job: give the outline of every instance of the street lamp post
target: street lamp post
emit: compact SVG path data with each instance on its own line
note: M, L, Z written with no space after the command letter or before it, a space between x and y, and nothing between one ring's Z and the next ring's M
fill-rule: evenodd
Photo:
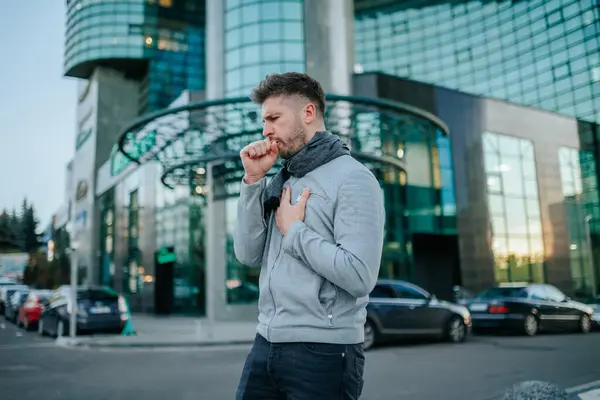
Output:
M72 339L76 339L77 315L78 306L77 301L77 292L78 270L78 263L76 249L76 243L73 243L71 247L71 275L70 273L71 280L70 284L71 294L71 307L69 329L69 334Z
M595 300L597 294L596 285L596 273L594 264L593 255L591 235L590 223L592 219L592 214L585 216L585 225L586 237L588 248L588 253L589 263L591 271L592 287L592 295Z
M72 339L76 339L77 310L78 310L77 297L78 268L77 249L80 243L76 240L71 240L70 246L66 249L65 253L69 255L70 259L70 296L71 300L70 302L69 335ZM73 223L67 223L66 229L70 236L74 236L75 234Z
M208 336L212 338L214 333L214 320L215 296L214 283L215 275L214 266L216 263L215 255L216 256L215 248L216 244L214 236L216 219L214 213L214 190L213 167L219 161L209 161L206 166L206 186L207 190L206 197L206 213L205 236L207 240L205 249L206 249L205 279L206 285L206 313L209 329Z

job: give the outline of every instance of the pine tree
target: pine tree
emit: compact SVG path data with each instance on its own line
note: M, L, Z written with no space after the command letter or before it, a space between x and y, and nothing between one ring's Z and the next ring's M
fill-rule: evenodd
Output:
M10 225L10 218L6 210L3 210L0 214L0 239L4 240L5 241L10 241L10 232L11 234Z
M22 248L23 246L22 224L20 219L15 209L14 208L10 217L10 221L9 225L10 225L11 236L15 244Z
M28 204L25 198L22 205L21 224L21 228L23 243L24 250L29 253L34 253L38 250L40 245L39 240L39 236L37 232L38 221L36 220L33 205Z

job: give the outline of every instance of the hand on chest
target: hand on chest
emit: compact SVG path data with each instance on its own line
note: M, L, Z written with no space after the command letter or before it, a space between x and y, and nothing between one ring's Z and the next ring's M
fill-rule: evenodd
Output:
M314 184L312 189L307 182L297 181L291 185L286 183L282 193L279 207L276 212L276 220L277 226L284 236L292 224L296 221L302 221L310 228L322 234L328 231L332 231L332 224L333 210L331 207L331 202L327 196L319 186Z

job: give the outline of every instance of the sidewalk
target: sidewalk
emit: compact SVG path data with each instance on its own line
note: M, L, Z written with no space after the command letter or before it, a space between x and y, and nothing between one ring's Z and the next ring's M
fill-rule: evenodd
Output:
M63 337L56 340L57 345L64 346L99 347L163 347L194 346L208 346L252 343L256 334L256 328L257 322L235 321L227 322L216 321L211 329L208 321L204 318L199 318L180 316L158 316L147 314L133 314L132 319L133 328L136 332L135 336L105 335L78 336L74 341L68 337Z

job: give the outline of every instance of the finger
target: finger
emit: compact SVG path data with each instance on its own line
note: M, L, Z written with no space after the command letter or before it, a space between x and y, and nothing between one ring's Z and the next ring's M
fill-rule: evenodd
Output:
M255 150L254 146L250 146L248 150L248 154L250 158L255 158L257 157L256 148Z
M261 156L265 155L267 152L267 144L262 140L255 144L255 148L256 150L258 155Z
M303 206L305 206L310 195L310 190L309 188L305 188L302 193L301 196L301 197L298 203L299 204Z
M284 188L283 193L282 191L281 201L286 203L287 204L291 204L291 189L289 188Z
M274 142L270 142L268 151L269 151L270 154L274 154L277 155L278 153L279 148L278 147L277 142L273 141Z

